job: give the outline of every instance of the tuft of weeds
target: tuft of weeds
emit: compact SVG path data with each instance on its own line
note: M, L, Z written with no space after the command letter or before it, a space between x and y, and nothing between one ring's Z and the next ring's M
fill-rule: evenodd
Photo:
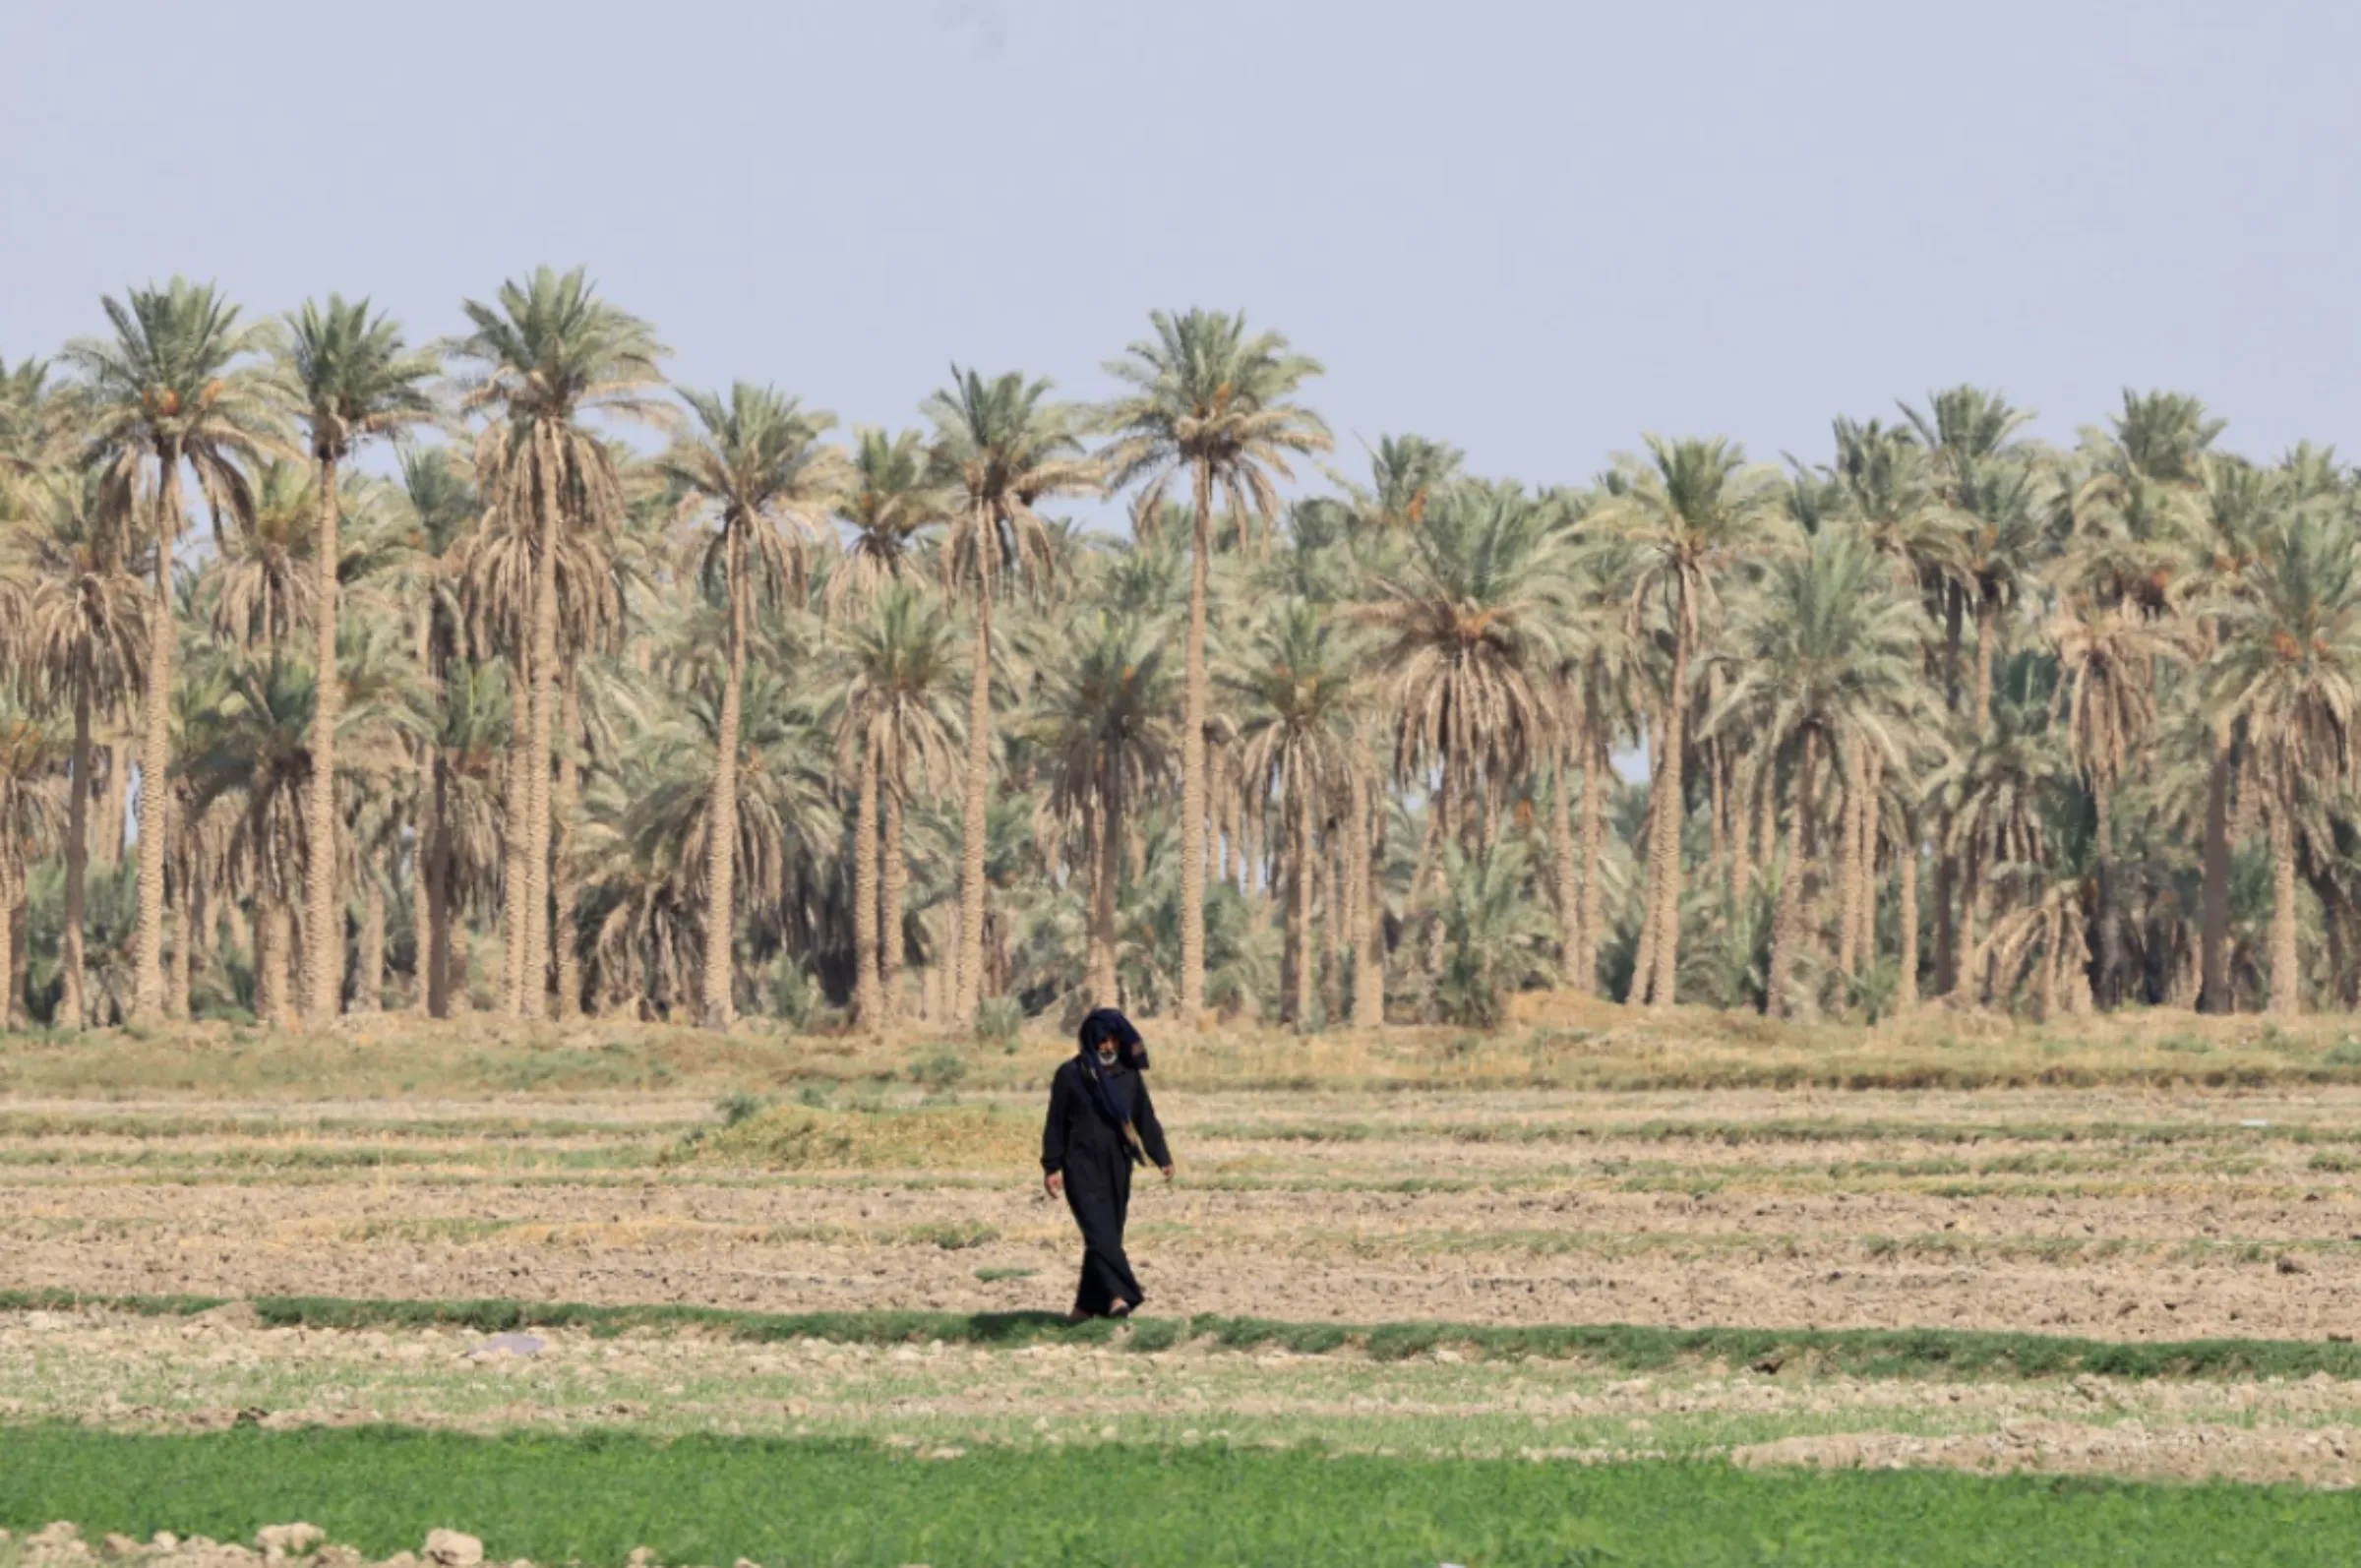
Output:
M778 1170L971 1170L1023 1166L1032 1158L1038 1132L1021 1119L983 1108L925 1108L908 1111L824 1110L802 1105L770 1107L719 1131L676 1145L664 1155L664 1163L696 1162Z
M969 1076L968 1058L946 1045L941 1045L914 1055L908 1069L910 1080L935 1095L949 1095Z

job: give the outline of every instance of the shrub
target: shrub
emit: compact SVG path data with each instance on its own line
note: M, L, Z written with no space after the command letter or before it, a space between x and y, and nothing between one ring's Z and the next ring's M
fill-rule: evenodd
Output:
M1018 1040L1026 1016L1021 1002L1013 996L987 997L980 1005L974 1024L974 1034L979 1041L1012 1050Z

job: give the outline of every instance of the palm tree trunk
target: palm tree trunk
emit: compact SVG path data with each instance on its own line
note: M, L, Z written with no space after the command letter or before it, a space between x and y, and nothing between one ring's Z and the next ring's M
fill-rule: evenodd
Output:
M19 1030L29 1027L30 1018L27 992L30 982L30 918L28 876L21 869L15 876L14 901L12 907L10 945L13 980L7 995L9 1027Z
M181 860L171 892L174 940L167 976L166 1014L177 1019L190 1017L193 976L204 969L207 929L207 889L198 870L198 857L192 854Z
M1722 740L1717 739L1708 744L1707 756L1711 794L1710 856L1709 880L1725 878L1729 865L1728 797L1725 746Z
M1817 759L1818 731L1807 728L1793 785L1793 798L1786 833L1786 853L1780 870L1767 989L1768 1010L1776 1017L1789 1017L1796 1009L1789 995L1788 981L1803 935L1804 830L1812 810L1812 785Z
M1205 944L1204 913L1206 788L1205 729L1209 700L1206 653L1211 537L1212 477L1210 463L1199 460L1194 471L1195 512L1186 662L1182 755L1180 1021L1183 1028L1193 1027L1203 1006Z
M1860 926L1855 944L1860 965L1873 970L1877 952L1878 860L1881 820L1879 806L1882 790L1884 758L1873 749L1866 754L1862 781L1863 799L1858 820L1860 844L1857 866L1860 885L1856 900L1856 917Z
M1580 931L1572 983L1578 995L1595 995L1597 988L1598 956L1604 934L1604 890L1603 878L1604 799L1607 794L1610 764L1604 731L1586 726L1580 827L1580 851L1582 866Z
M1581 940L1580 874L1572 825L1571 794L1575 786L1574 754L1580 744L1578 737L1553 748L1554 782L1549 828L1559 932L1560 983L1573 990L1582 990L1577 980Z
M87 659L78 659L75 678L73 754L69 780L68 832L65 853L64 929L61 935L61 966L64 988L60 1014L66 1027L79 1031L89 1025L85 995L85 937L90 793L91 757L91 695Z
M1994 656L1996 648L1998 601L1989 593L1979 593L1977 603L1974 684L1974 720L1977 737L1984 737L1990 734Z
M2052 1021L2059 1015L2060 980L2062 965L2062 941L2064 921L2062 911L2053 908L2045 922L2045 950L2041 979L2040 1004L2042 1021Z
M1840 976L1848 981L1855 975L1857 959L1860 835L1864 780L1856 747L1846 748L1841 763L1846 774L1846 794L1840 811L1839 857L1840 899L1837 967Z
M1114 781L1102 768L1101 787L1084 831L1095 839L1091 849L1091 891L1085 997L1094 1008L1120 1006L1116 936L1117 887L1120 876L1123 823Z
M1981 843L1971 843L1964 856L1960 880L1959 912L1956 942L1954 998L1979 1003L1982 998L1982 976L1978 972L1979 947L1977 930L1982 895L1981 874L1983 868L1983 856Z
M253 925L258 1019L272 1029L283 1027L289 1018L291 980L288 947L291 939L290 917L283 897L266 874L258 876Z
M1293 977L1292 1020L1298 1033L1310 1032L1314 1002L1314 947L1311 918L1315 848L1313 814L1313 790L1307 780L1299 775L1290 805L1294 807L1290 859L1290 918L1296 965Z
M90 847L91 865L109 874L121 861L124 844L124 828L129 806L127 795L130 747L121 742L93 747L94 756L104 760L94 764L93 786L97 819ZM102 772L106 783L99 789L96 774Z
M861 740L854 845L854 925L856 972L855 1020L863 1029L875 1033L881 1024L882 996L878 974L878 931L874 919L878 893L878 755L876 747L865 733Z
M553 814L552 880L555 1014L560 1021L577 1020L581 1011L581 983L576 925L577 874L574 845L579 799L579 753L582 735L577 675L571 667L565 673L561 710L563 724Z
M1355 858L1349 849L1341 821L1332 818L1320 825L1318 928L1324 938L1320 988L1323 1027L1340 1027L1348 1017L1344 989L1347 966L1347 932L1357 929L1357 911L1351 910L1348 886L1352 878L1350 864Z
M1936 821L1934 860L1934 995L1949 996L1960 987L1960 931L1958 919L1958 881L1960 877L1960 858L1950 850L1950 813L1944 813Z
M529 715L527 723L514 725L504 783L503 808L504 851L503 905L506 941L503 1008L514 1016L525 1016L527 869L529 837L528 775L530 768ZM515 689L521 694L529 689L527 662L520 657L515 664Z
M429 929L419 953L428 1011L435 1018L450 1018L453 970L453 873L449 831L448 776L439 756L429 764L433 773L428 823L422 841L425 854L422 878L426 889Z
M1918 1001L1919 925L1918 888L1919 847L1915 835L1911 833L1898 847L1898 874L1900 904L1900 940L1896 1004L1898 1009L1914 1007Z
M24 979L17 957L16 884L19 875L0 858L0 1034L17 1028L18 1010L24 989Z
M737 837L737 767L747 642L747 590L742 531L733 526L729 549L730 637L729 668L722 699L712 800L708 812L708 833L705 847L707 898L700 990L706 1026L727 1029L733 1017L732 963L734 947L734 855ZM875 1023L874 1015L864 1015L863 1023ZM873 766L865 754L863 768ZM874 779L865 787L874 792Z
M408 893L413 954L413 980L410 1010L432 1016L429 995L429 963L435 930L427 880L430 838L431 788L422 772L416 787L418 805L413 823Z
M554 499L543 495L539 508L535 596L533 610L530 700L526 780L524 949L519 1013L529 1017L546 1017L550 945L548 936L552 847L552 764L559 679L557 564L558 520Z
M2232 732L2226 724L2213 727L2202 862L2202 987L2197 1009L2202 1013L2222 1014L2230 1010L2228 966L2229 862L2228 799L2232 764Z
M879 972L885 1021L892 1023L903 1011L904 913L908 875L904 847L903 800L899 788L886 788L882 802L883 832L881 888L878 915Z
M1657 935L1654 951L1654 975L1648 997L1651 1006L1670 1006L1676 999L1680 889L1680 847L1683 808L1683 780L1685 712L1691 653L1686 627L1676 634L1671 686L1665 705L1665 735L1657 786L1658 802L1650 849L1651 883L1656 899Z
M1359 867L1362 888L1357 925L1353 1020L1356 1030L1378 1030L1384 1025L1385 943L1382 875L1383 832L1381 815L1373 815L1367 779L1357 769L1352 783L1353 828L1346 848Z
M372 1014L381 1011L384 986L387 925L387 902L380 865L364 866L361 875L362 909L356 956L357 968L353 1011Z
M342 976L342 920L336 897L336 814L334 789L334 745L341 695L336 664L338 534L337 458L325 452L319 461L319 513L315 568L315 707L311 725L305 814L307 847L305 901L308 943L303 969L305 979L302 1011L306 1021L318 1026L335 1014Z
M988 572L979 589L977 626L969 710L967 757L964 784L960 917L956 954L953 1022L973 1021L983 995L987 811L990 767L992 586Z
M2108 791L2104 786L2093 784L2092 793L2096 815L2099 923L2098 965L2096 998L2100 1006L2111 1008L2120 1000L2122 934L2115 877Z
M148 607L149 658L144 694L138 838L138 914L133 1013L135 1021L150 1022L164 1011L163 959L165 880L164 855L168 828L170 711L177 628L172 593L172 568L179 516L179 452L175 446L162 451L152 532L157 548L152 594Z
M2270 816L2270 834L2273 863L2273 906L2270 930L2270 1010L2276 1016L2292 1018L2301 1013L2296 885L2296 856L2292 817L2293 804L2283 791Z
M1742 906L1748 894L1754 869L1753 814L1748 797L1750 786L1760 788L1755 779L1761 771L1759 761L1751 767L1732 764L1731 849L1728 867L1727 897L1733 908Z

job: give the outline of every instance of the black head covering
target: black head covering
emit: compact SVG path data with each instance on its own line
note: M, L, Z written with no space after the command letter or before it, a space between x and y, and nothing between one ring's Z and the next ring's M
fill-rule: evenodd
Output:
M1136 1028L1116 1008L1100 1008L1086 1016L1079 1029L1079 1069L1087 1094L1100 1115L1122 1134L1125 1155L1133 1165L1146 1163L1146 1154L1133 1124L1123 1113L1106 1082L1096 1057L1097 1047L1112 1039L1120 1058L1132 1071L1144 1070L1148 1064L1144 1045Z
M1110 1007L1095 1009L1083 1019L1079 1031L1079 1046L1086 1057L1095 1053L1102 1042L1111 1039L1115 1042L1120 1055L1130 1070L1145 1071L1149 1064L1144 1041L1139 1032L1120 1010Z

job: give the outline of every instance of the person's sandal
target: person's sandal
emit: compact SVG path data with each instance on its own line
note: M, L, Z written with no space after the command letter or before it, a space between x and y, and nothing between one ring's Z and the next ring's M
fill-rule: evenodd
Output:
M1129 1317L1134 1309L1134 1303L1124 1302L1116 1302L1110 1309L1106 1315L1112 1318L1121 1319Z

